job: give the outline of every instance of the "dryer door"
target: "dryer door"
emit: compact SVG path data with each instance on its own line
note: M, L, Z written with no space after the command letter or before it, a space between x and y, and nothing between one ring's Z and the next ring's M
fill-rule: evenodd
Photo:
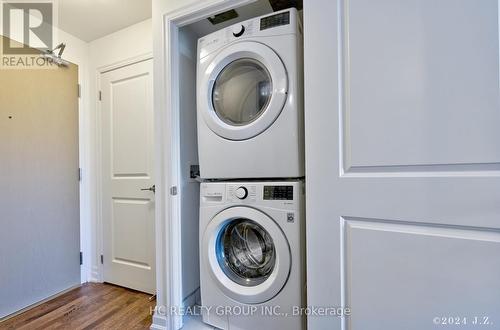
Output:
M282 231L275 221L261 211L247 207L233 207L220 212L211 220L204 233L202 245L202 256L211 272L212 278L227 296L241 303L256 304L268 301L278 294L286 283L290 272L291 260L289 245Z
M283 109L286 100L288 88L288 80L286 70L279 56L270 48L258 42L243 41L232 44L216 55L205 71L200 73L199 97L200 107L204 120L213 132L224 138L234 140L243 140L251 138L261 133L271 126Z

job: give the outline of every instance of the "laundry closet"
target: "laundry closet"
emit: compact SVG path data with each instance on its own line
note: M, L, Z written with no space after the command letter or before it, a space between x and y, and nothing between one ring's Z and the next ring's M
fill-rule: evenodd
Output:
M285 5L283 9L262 0L180 27L178 36L179 104L180 169L180 213L182 232L182 293L184 306L202 305L202 319L208 325L225 329L233 326L244 328L250 327L300 329L304 326L305 319L301 315L292 316L292 308L305 305L305 228L303 99L302 30L301 10ZM253 310L252 315L237 315L246 309ZM215 308L224 306L228 310L215 314ZM205 307L214 308L209 314ZM282 317L286 311L291 317Z

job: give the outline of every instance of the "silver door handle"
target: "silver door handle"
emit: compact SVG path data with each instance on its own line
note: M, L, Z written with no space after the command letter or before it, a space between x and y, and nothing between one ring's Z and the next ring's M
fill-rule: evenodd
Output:
M151 192L155 193L155 185L152 186L148 188L142 188L141 191L153 191Z

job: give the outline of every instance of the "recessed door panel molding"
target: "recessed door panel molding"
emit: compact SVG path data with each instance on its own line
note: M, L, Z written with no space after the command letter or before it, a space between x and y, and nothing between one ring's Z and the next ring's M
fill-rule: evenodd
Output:
M339 64L340 121L342 174L355 176L362 175L435 175L474 175L483 171L500 174L500 150L497 143L500 139L500 132L499 45L498 0L483 0L480 5L474 0L412 0L401 2L389 0L341 0L339 8Z
M149 234L154 232L154 223L150 218L151 210L154 209L154 204L148 199L113 199L112 228L112 258L111 262L124 263L132 267L144 268L149 270L153 267L154 261L154 253L148 248L148 244L142 244L155 239ZM147 226L147 230L143 229Z
M111 98L110 103L111 121L111 130L113 135L112 152L112 169L114 178L123 178L127 177L136 178L149 178L153 166L150 162L151 157L149 149L143 146L153 144L150 133L152 130L153 120L152 115L144 111L144 107L150 107L150 104L144 104L144 100L148 100L147 94L150 90L150 84L151 78L147 72L142 74L111 81L110 88ZM129 157L132 153L135 157Z
M341 219L343 226L343 304L350 307L353 312L346 324L348 329L403 329L412 330L429 329L441 326L441 320L450 318L468 328L475 322L490 322L489 329L500 322L500 258L500 230L469 227L437 225L399 221L346 217ZM488 323L482 326L488 328Z

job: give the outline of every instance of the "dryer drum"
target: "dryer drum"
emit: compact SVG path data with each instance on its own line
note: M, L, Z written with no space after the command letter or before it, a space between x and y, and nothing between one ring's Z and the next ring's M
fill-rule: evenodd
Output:
M227 124L236 126L247 125L260 117L267 107L272 96L272 79L270 74L264 64L254 59L248 58L240 58L229 63L218 75L215 81L212 93L212 104L215 112L219 118Z
M217 246L216 248L219 264L226 275L233 281L241 285L248 286L254 286L263 283L271 274L274 268L276 259L276 252L272 238L266 230L254 221L248 219L241 218L231 220L222 228L216 242Z

